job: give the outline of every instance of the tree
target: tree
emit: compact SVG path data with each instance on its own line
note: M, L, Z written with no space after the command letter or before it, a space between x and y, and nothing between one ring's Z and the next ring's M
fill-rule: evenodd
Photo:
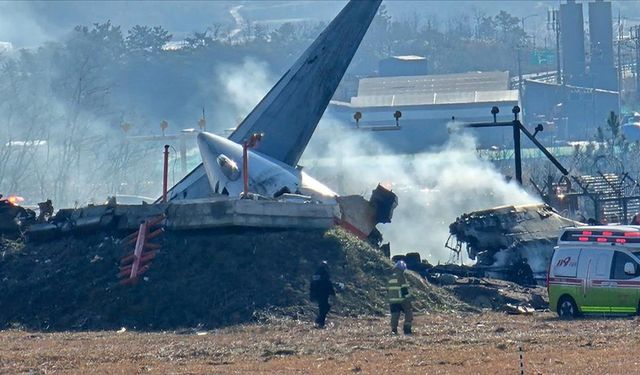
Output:
M73 33L67 42L67 46L72 49L79 50L90 50L93 55L97 58L101 58L116 59L121 57L125 49L125 44L120 27L112 25L109 19L104 23L94 23L93 28L89 29L89 27L80 25L75 27Z
M499 40L512 46L523 45L526 40L526 34L520 25L520 19L503 10L501 10L494 18L494 20L498 33Z
M495 40L497 33L496 24L493 17L482 16L478 20L477 26L476 37L480 39L487 40Z
M386 5L382 3L373 19L362 42L364 48L368 49L372 52L374 56L381 57L388 57L391 53L392 40L389 36L389 32L391 24L391 18L386 9Z
M619 118L614 111L610 111L609 117L607 119L607 124L614 140L618 139L620 136L620 123Z
M78 182L82 176L81 170L91 162L84 157L88 149L95 149L95 145L89 144L88 139L98 118L106 115L110 112L109 96L116 70L119 65L123 64L125 48L124 40L119 26L113 26L108 20L105 24L95 23L92 28L77 26L63 48L54 51L52 59L57 73L51 79L52 94L57 98L61 127L54 133L52 141L59 145L59 152L56 158L56 167L57 175L52 185L55 200L65 203L83 196L82 187Z
M289 22L285 22L279 27L271 33L271 40L276 43L285 44L292 42L298 39L297 31L296 27L293 23Z
M447 34L460 38L468 38L473 35L473 31L471 28L471 23L468 14L458 14L449 18L448 23L448 27Z
M198 32L196 31L186 38L184 39L187 44L188 48L193 49L200 49L209 47L213 44L214 40L209 34L209 30L208 29L203 32Z
M161 51L163 46L172 39L172 35L166 30L160 26L155 26L153 27L136 25L132 29L128 31L128 35L126 39L126 48L132 51L138 51L157 52Z

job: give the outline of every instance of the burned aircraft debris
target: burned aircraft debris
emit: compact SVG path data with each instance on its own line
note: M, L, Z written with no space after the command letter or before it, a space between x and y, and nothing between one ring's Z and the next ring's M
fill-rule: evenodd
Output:
M0 235L5 235L11 237L19 236L25 227L33 223L36 218L35 212L32 210L18 205L19 199L15 196L9 196L8 198L0 199Z
M548 204L529 204L531 205L504 206L463 214L454 223L450 224L450 236L446 246L458 255L465 249L470 259L477 261L476 267L485 269L486 274L494 273L501 278L509 279L525 276L528 272L523 264L527 263L537 280L544 280L546 268L560 231L565 228L584 224L561 216Z
M534 309L544 309L548 307L548 298L544 287L536 286L534 281L521 277L519 281L512 274L509 281L485 277L487 267L450 264L431 265L425 260L421 260L419 253L408 253L404 255L400 254L392 257L392 262L403 260L407 264L407 268L429 281L430 284L438 285L451 292L461 300L473 306L480 308L488 308L517 314L529 313ZM511 272L519 269L515 266Z
M380 233L376 230L376 223L390 223L394 210L398 204L398 199L396 194L382 186L378 185L372 192L369 202L363 197L358 195L342 196L335 197L340 209L340 214L339 223L353 233L362 239L369 238L374 244L378 245L382 240Z

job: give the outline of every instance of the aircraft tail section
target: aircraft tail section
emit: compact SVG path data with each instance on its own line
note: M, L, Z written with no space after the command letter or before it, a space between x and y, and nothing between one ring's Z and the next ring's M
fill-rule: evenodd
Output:
M351 1L345 7L292 66L230 136L231 140L240 143L253 133L265 133L259 147L260 152L294 167L299 160L324 112L327 107L369 26L378 9L381 0L368 0L366 1Z
M234 142L241 143L253 133L265 133L258 147L259 152L290 166L296 166L357 49L377 11L382 0L351 0L345 7L282 77L228 138ZM169 191L169 199L200 198L211 195L211 190L202 163Z

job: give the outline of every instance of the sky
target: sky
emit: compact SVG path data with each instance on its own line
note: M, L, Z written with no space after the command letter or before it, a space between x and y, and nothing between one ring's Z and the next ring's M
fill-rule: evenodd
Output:
M16 48L37 46L47 41L58 40L78 24L86 25L111 20L113 24L122 26L125 31L137 24L152 25L161 25L179 39L194 31L202 31L214 24L233 25L235 21L229 10L240 5L239 14L249 22L264 22L274 25L287 21L311 20L316 21L330 21L347 2L343 0L294 0L232 1L228 0L208 1L12 1L0 0L0 42L9 42ZM464 13L471 14L477 10L492 15L503 9L519 17L528 17L525 26L528 30L544 30L547 9L559 5L559 0L526 0L516 1L506 0L476 1L466 0L450 1L438 0L426 1L410 0L384 0L390 16L401 18L417 14L437 15L441 20ZM640 23L640 1L613 1L614 15L620 13L631 22Z

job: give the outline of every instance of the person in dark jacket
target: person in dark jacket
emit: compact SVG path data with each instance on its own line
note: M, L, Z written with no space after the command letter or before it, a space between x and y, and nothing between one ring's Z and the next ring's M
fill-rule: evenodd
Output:
M315 322L317 328L324 328L326 317L330 309L329 298L331 296L335 296L335 292L333 284L330 278L327 261L323 261L318 268L312 277L310 289L310 300L318 303L318 314Z

